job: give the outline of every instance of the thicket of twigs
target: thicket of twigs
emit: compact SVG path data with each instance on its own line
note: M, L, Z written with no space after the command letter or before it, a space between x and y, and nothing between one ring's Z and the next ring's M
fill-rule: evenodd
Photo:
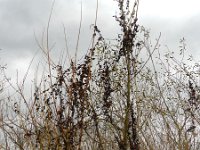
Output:
M108 41L104 39L99 28L95 22L94 26L93 43L82 61L78 62L72 59L69 66L55 65L52 61L50 52L48 46L43 49L46 53L47 58L48 74L44 74L40 83L35 83L34 95L28 99L25 98L22 86L17 86L18 97L9 97L9 99L1 103L1 149L58 149L73 150L77 149L82 150L111 150L115 149L126 150L149 150L176 149L183 150L200 149L199 132L200 118L199 105L200 99L199 76L200 74L199 69L200 65L196 63L190 66L188 62L192 62L191 58L184 57L185 47L184 38L181 42L179 57L172 52L164 53L160 52L159 35L155 45L151 45L148 32L141 26L137 24L137 16L139 0L135 0L134 7L129 6L129 0L118 0L119 15L114 18L119 24L121 31L115 41Z

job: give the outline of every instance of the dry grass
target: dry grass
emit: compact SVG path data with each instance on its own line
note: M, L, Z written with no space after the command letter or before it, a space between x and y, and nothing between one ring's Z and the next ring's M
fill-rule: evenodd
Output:
M114 17L123 31L113 43L105 40L97 26L95 20L93 39L94 43L85 56L83 62L78 62L71 60L70 66L55 65L52 61L48 47L48 41L46 51L49 73L44 75L40 83L35 83L34 95L29 99L26 99L21 86L17 86L18 97L10 97L11 100L1 104L1 135L4 137L1 140L1 149L35 149L96 150L111 150L115 149L126 150L149 150L160 149L198 150L200 146L198 133L200 121L199 106L200 97L198 63L193 66L186 65L184 61L189 62L184 57L185 45L184 40L181 41L180 60L170 52L165 55L160 55L159 43L160 35L154 46L150 46L150 41L148 32L137 24L137 14L139 1L135 1L133 11L129 7L129 1L118 0L119 8L119 15ZM144 35L142 41L137 35ZM143 58L146 53L146 59Z

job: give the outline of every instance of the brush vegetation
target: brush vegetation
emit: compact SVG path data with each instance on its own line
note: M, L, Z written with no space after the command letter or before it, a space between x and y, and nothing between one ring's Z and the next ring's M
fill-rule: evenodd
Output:
M16 149L25 150L29 149L60 150L135 150L196 150L200 149L199 132L200 119L199 104L200 100L199 75L199 63L190 66L194 60L190 57L185 56L185 39L180 40L180 53L176 54L170 50L166 53L160 52L159 36L154 45L151 44L149 32L143 27L139 25L137 16L139 0L134 1L134 6L129 7L129 0L117 0L119 8L119 14L113 18L118 22L121 32L117 36L115 40L105 40L96 22L93 26L94 31L92 36L93 42L91 47L80 62L69 58L69 65L57 65L53 62L48 45L48 28L47 31L47 47L42 50L46 53L48 73L43 75L40 83L35 83L32 96L29 99L25 98L24 87L19 85L15 89L19 96L15 97L9 96L9 100L1 101L0 125L1 133L0 145L1 149Z

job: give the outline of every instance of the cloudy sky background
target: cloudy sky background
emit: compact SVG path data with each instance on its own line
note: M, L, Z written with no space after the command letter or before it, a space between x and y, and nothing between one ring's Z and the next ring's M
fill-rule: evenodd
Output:
M50 11L51 10L52 0L0 0L0 48L2 49L0 52L1 64L7 64L7 74L12 80L16 80L16 70L18 70L20 78L25 74L25 71L28 67L31 60L36 53L35 64L41 61L41 65L44 58L35 38L42 44L42 34L46 29L47 24ZM150 30L152 41L156 39L161 31L161 44L166 45L171 49L175 51L179 51L179 41L183 36L186 40L188 52L194 55L196 60L199 61L200 51L199 49L200 45L199 38L200 40L200 8L199 10L200 1L196 0L140 0L139 15L139 24ZM65 50L63 27L63 24L66 29L68 46L71 54L73 56L76 45L79 23L80 20L81 0L56 0L54 8L49 31L50 35L50 46L54 46L51 52L52 56L59 58L61 50ZM118 28L116 28L117 24L112 16L117 13L117 4L112 0L99 0L99 8L97 24L105 38L106 37L111 38L117 35ZM83 18L80 41L79 56L85 53L87 49L90 45L92 32L91 24L94 23L96 7L96 0L82 0L83 8ZM37 66L33 65L30 71L29 78L33 80L33 75Z

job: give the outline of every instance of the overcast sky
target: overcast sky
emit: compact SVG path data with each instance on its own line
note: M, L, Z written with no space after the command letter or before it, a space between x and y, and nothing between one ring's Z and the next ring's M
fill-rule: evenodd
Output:
M139 15L140 13L140 22L146 27L150 29L152 36L157 36L155 35L159 33L157 32L161 32L162 36L161 40L162 44L166 44L169 48L174 50L178 50L179 43L178 43L180 39L184 37L186 40L187 47L188 49L188 53L192 53L195 57L195 58L199 60L198 58L200 55L200 49L199 51L200 43L199 44L200 37L200 31L199 27L200 23L200 11L199 7L200 5L200 1L196 0L141 0L140 10Z
M21 74L23 74L34 54L39 51L36 56L36 61L43 59L35 38L40 42L42 42L42 34L45 30L47 23L52 3L52 0L0 0L0 49L1 63L7 64L8 75L14 78L17 68ZM200 43L199 41L200 37L200 8L199 10L200 1L196 0L140 0L139 15L139 23L150 30L152 40L156 39L161 31L162 35L161 44L166 45L173 50L178 50L179 41L183 36L186 40L188 53L192 53L197 59L200 55L200 49L199 51ZM50 31L50 45L53 46L52 55L59 55L60 51L65 49L63 29L63 24L66 28L67 38L70 51L72 56L75 49L80 17L81 0L56 0L54 8L49 33ZM99 11L97 24L105 37L111 38L116 35L117 27L116 29L117 23L114 23L114 19L112 16L116 14L117 10L116 3L112 0L99 0ZM96 5L96 0L82 0L83 8L83 23L81 33L80 46L79 53L80 55L85 53L90 44L91 36L92 33L91 26L94 22ZM34 65L31 72L34 72Z

